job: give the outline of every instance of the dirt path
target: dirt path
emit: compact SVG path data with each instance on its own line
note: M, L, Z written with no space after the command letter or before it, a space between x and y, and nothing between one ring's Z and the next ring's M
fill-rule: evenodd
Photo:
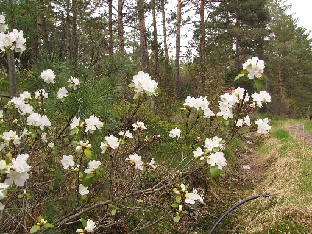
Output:
M294 123L288 129L291 135L301 142L309 146L312 146L312 135L308 132L305 130L304 125L303 123Z

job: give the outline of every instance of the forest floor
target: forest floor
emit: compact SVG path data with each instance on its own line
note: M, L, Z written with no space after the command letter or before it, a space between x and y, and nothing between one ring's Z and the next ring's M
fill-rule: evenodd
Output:
M312 234L312 133L306 130L304 121L285 120L287 121L275 121L270 137L266 138L256 149L252 149L247 145L245 148L245 152L238 156L238 160L234 172L222 179L221 187L224 187L218 193L219 198L227 201L227 207L247 198L255 195L270 194L270 198L260 198L247 203L234 212L224 220L214 233L267 233L271 234L284 233L297 233ZM227 208L221 207L226 210Z

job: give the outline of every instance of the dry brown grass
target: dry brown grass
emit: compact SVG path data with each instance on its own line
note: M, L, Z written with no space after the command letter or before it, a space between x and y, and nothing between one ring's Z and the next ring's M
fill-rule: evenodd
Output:
M250 158L249 162L251 169L246 176L254 176L254 181L258 182L251 191L249 190L245 191L245 195L250 194L256 195L264 193L272 194L270 199L261 199L246 205L238 218L239 223L234 230L241 230L237 233L286 233L280 225L287 225L291 222L291 225L303 227L304 230L311 230L309 231L302 231L292 230L293 226L289 227L292 233L312 233L312 194L305 191L299 188L302 164L307 158L305 157L310 157L312 162L312 150L304 145L295 140L290 139L286 142L282 142L278 139L274 138L270 138L265 141L264 146L269 148L268 153L256 153ZM280 156L280 149L288 143L285 155ZM280 232L270 232L274 226L274 231L278 230ZM284 128L288 128L287 124Z

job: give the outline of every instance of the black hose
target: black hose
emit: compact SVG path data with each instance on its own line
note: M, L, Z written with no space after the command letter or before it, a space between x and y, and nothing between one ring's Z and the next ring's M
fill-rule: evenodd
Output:
M212 234L220 223L221 223L224 218L233 211L242 205L252 200L253 200L263 197L270 197L270 194L263 194L261 195L253 196L246 199L238 203L229 209L224 213L222 215L214 225L210 231L209 234Z

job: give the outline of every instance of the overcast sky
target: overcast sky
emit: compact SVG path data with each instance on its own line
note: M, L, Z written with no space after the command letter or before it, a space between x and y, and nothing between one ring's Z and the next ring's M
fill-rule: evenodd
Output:
M312 31L312 0L287 0L287 4L288 3L292 5L290 12L291 13L294 15L294 18L298 18L298 25L303 27L311 31ZM310 31L310 38L312 38L312 34Z

